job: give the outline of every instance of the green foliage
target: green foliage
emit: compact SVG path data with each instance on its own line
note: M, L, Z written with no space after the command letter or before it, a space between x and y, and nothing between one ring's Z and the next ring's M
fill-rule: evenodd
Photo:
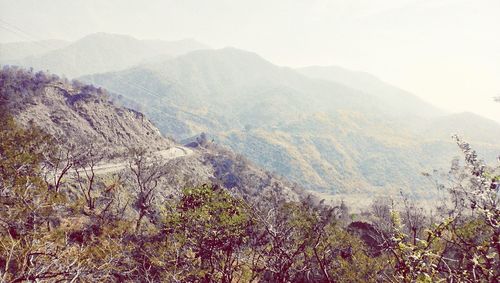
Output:
M381 280L380 272L384 267L387 256L383 255L378 257L371 256L368 249L362 241L353 235L338 227L330 227L327 231L328 236L318 247L318 254L326 253L328 251L333 251L332 257L328 262L327 268L329 271L329 277L335 282L376 282Z
M449 188L450 197L449 201L453 206L447 209L445 216L434 224L430 224L424 235L417 235L421 238L406 236L399 212L391 212L392 228L390 235L390 241L387 248L391 253L394 267L388 278L404 282L430 282L439 281L474 282L496 282L499 276L500 264L499 258L500 216L500 211L498 207L498 193L499 187L495 177L499 168L492 168L487 166L479 160L475 151L465 142L455 136L457 143L464 153L465 157L465 166L462 170L457 164L453 164L451 179L455 184Z
M447 220L440 225L432 229L427 231L428 237L425 239L418 239L415 241L408 240L411 238L403 232L403 225L398 211L391 211L391 218L393 225L393 229L390 249L393 256L392 260L394 265L394 279L400 282L430 282L439 281L440 275L437 268L440 258L439 253L443 251L438 247L435 242L440 240L439 237L450 223Z
M18 127L11 117L1 117L0 125L0 195L2 198L2 208L0 211L3 215L0 219L11 219L19 223L19 226L35 213L49 214L48 210L38 207L48 198L55 196L49 191L41 177L41 161L43 160L45 152L50 149L50 145L46 142L51 140L34 126L26 130ZM11 233L21 233L14 227L10 227Z
M449 139L448 134L457 130L472 138L484 153L499 151L500 129L494 122L469 114L441 115L438 110L406 92L373 78L365 79L363 74L340 70L335 76L341 85L311 80L292 71L279 68L251 54L231 49L197 52L168 61L117 72L93 75L82 79L104 86L112 92L122 94L125 102L142 105L141 110L156 123L162 132L180 141L206 130L216 137L217 142L243 154L257 164L307 188L332 194L365 191L367 199L373 192L392 190L396 194L402 189L417 193L425 200L432 192L432 187L418 172L445 167L456 154L456 149ZM427 119L411 118L412 115L427 115L440 117ZM158 99L163 99L170 103L158 103ZM331 76L319 76L335 81ZM400 119L396 113L403 114Z
M34 126L20 127L5 112L1 112L0 129L0 278L1 282L40 281L106 282L113 281L172 282L441 282L495 282L500 270L498 244L499 240L498 171L482 165L467 145L459 144L466 154L466 170L457 175L464 177L449 191L454 208L432 223L421 217L416 207L404 201L406 211L400 212L382 204L373 207L374 223L358 226L369 230L364 236L385 238L376 256L364 240L341 225L349 223L348 217L339 218L339 213L348 215L348 207L328 207L310 198L293 201L285 200L278 192L267 192L260 203L245 202L225 188L209 185L187 188L161 202L153 202L162 189L158 180L163 177L162 167L143 156L135 156L130 164L136 181L127 182L118 175L98 176L88 166L97 164L93 154L87 153L85 157L75 154L62 154L53 139ZM147 225L138 226L142 216L148 217ZM54 170L60 162L67 171ZM62 182L52 182L55 173ZM371 244L380 242L372 238ZM242 185L241 180L234 184Z
M232 196L223 189L206 185L196 188L184 189L180 200L171 206L165 216L165 226L167 237L166 244L178 245L179 257L176 262L183 263L190 263L177 267L185 270L188 281L201 279L216 282L232 282L234 274L242 272L242 266L237 255L249 239L248 229L252 223L248 213L240 200Z
M12 278L8 274L26 274L30 268L28 260L30 256L36 266L37 260L31 255L39 253L42 261L46 260L43 252L39 251L40 247L51 235L44 234L45 227L50 228L51 221L56 213L55 206L63 202L64 198L48 188L42 177L41 165L46 152L51 150L51 139L37 128L32 126L27 129L19 128L11 117L7 116L4 111L0 118L0 205L0 275L4 274L4 279Z

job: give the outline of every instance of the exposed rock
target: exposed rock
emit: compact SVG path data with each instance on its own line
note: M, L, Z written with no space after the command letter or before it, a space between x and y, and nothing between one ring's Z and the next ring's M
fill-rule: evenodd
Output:
M133 147L142 147L157 150L171 146L173 142L163 137L158 130L142 113L129 109L117 106L109 101L105 90L49 77L42 79L43 75L30 72L21 73L12 68L3 70L1 77L0 84L3 99L10 112L20 124L25 125L31 122L53 136L63 144L78 144L93 143L115 150L121 150Z
M152 156L173 147L188 151L170 139L163 137L158 130L142 113L115 105L109 98L105 90L76 82L70 82L45 73L36 73L17 68L7 67L0 72L0 104L11 113L17 122L23 125L34 124L56 138L61 146L94 144L99 145L98 150L107 154L114 153L125 153L130 148L142 148L147 150ZM158 198L160 202L185 187L207 184L216 184L224 187L250 201L258 199L267 192L278 191L286 200L298 200L304 193L300 188L256 166L241 156L208 141L206 134L196 138L197 148L189 149L189 153L170 158L159 157L159 164L167 173L161 180L161 190ZM117 162L124 162L128 157L124 155L117 160L103 160L99 167L116 167ZM117 166L127 174L128 166Z

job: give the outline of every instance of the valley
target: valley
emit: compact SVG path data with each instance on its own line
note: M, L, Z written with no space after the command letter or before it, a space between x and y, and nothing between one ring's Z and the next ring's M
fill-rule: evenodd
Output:
M500 167L494 165L500 151L500 124L472 112L447 113L407 91L391 85L370 74L334 66L280 67L255 53L235 48L213 49L194 40L165 41L137 39L123 34L93 33L75 41L43 41L0 44L0 102L0 282L283 282L496 282L498 261Z

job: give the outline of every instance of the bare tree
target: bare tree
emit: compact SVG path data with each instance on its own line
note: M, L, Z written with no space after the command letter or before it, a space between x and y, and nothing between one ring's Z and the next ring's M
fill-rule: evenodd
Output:
M402 213L403 217L403 221L410 234L414 245L416 245L418 238L420 234L423 230L426 224L426 215L422 207L417 206L414 200L410 200L409 197L401 192L403 200L403 205L404 205Z
M44 171L44 179L48 187L53 189L57 192L59 192L64 182L65 177L67 176L74 164L74 158L75 150L74 146L67 147L69 148L56 147L52 150L45 152L46 156L42 165L42 171Z
M85 198L86 204L89 210L94 210L95 206L95 196L94 196L96 176L96 168L97 164L103 160L105 156L102 152L98 151L95 145L91 143L88 146L81 150L81 153L74 158L74 171L76 175L77 184L80 191Z
M321 247L327 234L326 227L334 222L338 215L338 207L330 207L315 204L313 199L307 198L299 202L288 202L275 190L268 198L266 206L255 205L251 210L254 218L261 228L252 238L257 242L253 244L254 254L252 260L254 277L263 276L274 282L289 282L301 274L310 274L320 272L319 276L329 282L328 263L332 255L324 253L325 249ZM313 253L307 252L312 248Z
M134 188L136 196L134 206L138 213L135 230L138 232L140 228L143 218L149 214L152 214L153 205L156 195L156 190L162 177L167 173L165 164L162 163L161 158L153 155L149 155L145 149L131 149L131 158L129 161L129 169L131 170L135 184Z

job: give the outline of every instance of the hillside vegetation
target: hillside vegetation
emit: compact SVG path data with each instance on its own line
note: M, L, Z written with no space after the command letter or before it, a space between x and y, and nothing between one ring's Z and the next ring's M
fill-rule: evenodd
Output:
M180 141L205 131L217 142L243 154L256 163L308 188L329 193L367 192L374 194L398 193L401 189L423 198L433 197L430 182L414 172L430 172L435 169L445 170L456 153L451 134L458 133L469 141L487 158L500 150L500 125L478 116L462 115L450 116L422 101L412 94L386 84L371 76L338 69L331 73L311 78L300 73L310 73L308 69L298 71L274 65L255 54L231 48L217 50L200 50L168 60L135 67L124 71L85 76L81 79L107 88L125 104L145 111L163 132Z
M455 142L464 154L464 162L453 161L449 177L453 186L441 186L443 201L430 215L406 197L400 203L386 198L377 200L361 215L350 214L347 205L327 206L248 162L244 158L213 144L203 135L191 143L193 155L167 160L141 147L142 138L106 139L116 124L137 133L149 132L161 144L161 136L141 114L116 106L107 100L104 90L75 82L70 83L49 74L5 67L0 74L0 279L5 282L262 282L495 282L499 276L500 264L498 245L500 234L500 210L497 205L500 186L500 168L493 168L483 163L469 144L455 136ZM126 141L129 152L122 155L128 165L118 172L102 174L95 170L98 163L110 159L108 148L121 147ZM31 115L42 116L61 110L69 120L53 119L24 121ZM76 142L87 134L95 135L96 143Z
M108 164L122 163L134 155L136 151L156 155L166 150L175 149L192 153L177 159L160 161L168 167L169 180L164 185L174 190L178 190L187 185L200 185L206 183L212 183L236 190L245 189L240 193L247 197L257 197L264 191L277 190L295 200L302 193L301 189L277 176L256 166L242 156L206 140L201 140L196 148L188 149L161 135L159 130L141 113L118 105L111 101L107 90L75 81L69 82L55 75L43 72L36 72L15 67L4 67L0 74L0 85L2 90L0 100L6 113L14 118L17 124L24 127L34 126L53 137L58 147L65 152L65 158L77 158L95 154L94 158L101 163ZM103 154L96 154L97 148Z

